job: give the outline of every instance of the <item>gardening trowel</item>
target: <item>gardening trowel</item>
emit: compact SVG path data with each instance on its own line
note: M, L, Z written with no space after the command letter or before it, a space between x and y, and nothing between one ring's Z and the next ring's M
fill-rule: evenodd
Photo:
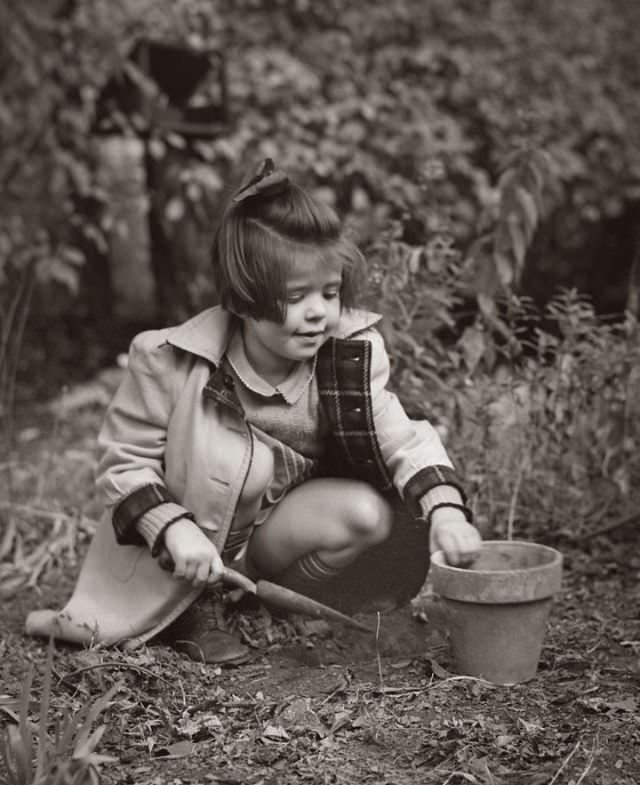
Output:
M333 608L283 586L264 579L252 580L238 571L225 567L223 573L222 580L227 583L257 596L260 600L284 610L315 618L337 621L362 632L375 633L373 629L342 613ZM158 559L159 565L168 572L173 570L173 560L167 551L163 550Z

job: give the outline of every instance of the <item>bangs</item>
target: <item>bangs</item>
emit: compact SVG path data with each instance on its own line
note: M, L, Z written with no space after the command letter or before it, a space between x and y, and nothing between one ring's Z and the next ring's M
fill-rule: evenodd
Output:
M311 266L339 270L341 274L340 302L342 308L352 308L355 303L355 295L364 272L364 259L358 248L351 242L341 236L323 243L313 242L301 242L280 236L255 219L244 222L243 228L228 246L225 252L227 263L222 265L229 273L228 280L218 290L226 295L222 301L223 306L241 316L249 316L258 320L264 319L282 324L285 320L287 309L287 285L290 274L301 267Z

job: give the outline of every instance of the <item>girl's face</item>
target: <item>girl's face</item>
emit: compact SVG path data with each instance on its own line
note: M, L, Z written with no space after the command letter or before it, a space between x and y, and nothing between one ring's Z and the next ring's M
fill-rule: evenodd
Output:
M342 279L341 266L321 265L311 260L298 264L288 277L286 317L283 325L267 320L257 320L250 317L244 318L244 338L247 357L257 373L274 385L284 380L294 364L314 357L329 334L337 325L340 315L340 291Z

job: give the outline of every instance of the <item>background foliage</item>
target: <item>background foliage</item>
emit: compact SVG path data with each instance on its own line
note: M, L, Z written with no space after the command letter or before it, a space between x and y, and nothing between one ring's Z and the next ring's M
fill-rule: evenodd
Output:
M111 361L141 324L117 323L107 256L118 234L118 205L102 186L95 122L103 89L113 74L128 73L150 95L154 90L126 59L136 39L146 36L224 53L230 117L212 140L195 142L151 126L144 149L165 170L147 199L160 215L167 259L154 259L159 308L153 324L181 319L216 297L209 285L207 247L215 213L233 172L268 154L342 211L371 263L365 301L384 311L397 388L411 411L435 417L486 498L479 499L490 519L500 504L512 526L515 503L554 478L555 487L584 489L598 476L627 496L638 427L633 395L637 390L640 174L638 75L640 8L629 0L586 0L578 4L489 0L398 0L394 3L290 0L153 0L1 2L0 265L0 400L9 414L14 396L39 398ZM135 114L117 119L130 137L139 135L146 119ZM211 79L200 87L193 104L209 101L218 87ZM548 504L573 504L572 495L560 492ZM497 420L506 418L515 428L497 433ZM612 323L600 317L610 310L620 314Z

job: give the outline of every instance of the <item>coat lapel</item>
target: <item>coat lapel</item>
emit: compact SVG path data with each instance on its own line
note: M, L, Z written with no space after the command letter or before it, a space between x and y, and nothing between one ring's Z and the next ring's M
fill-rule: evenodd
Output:
M331 467L331 474L335 475L335 466L339 466L341 474L364 481L383 493L393 490L392 478L385 465L375 432L370 385L371 343L365 340L330 338L323 346L318 354L317 371L318 388L321 404L331 432L331 443L328 450L327 465Z

